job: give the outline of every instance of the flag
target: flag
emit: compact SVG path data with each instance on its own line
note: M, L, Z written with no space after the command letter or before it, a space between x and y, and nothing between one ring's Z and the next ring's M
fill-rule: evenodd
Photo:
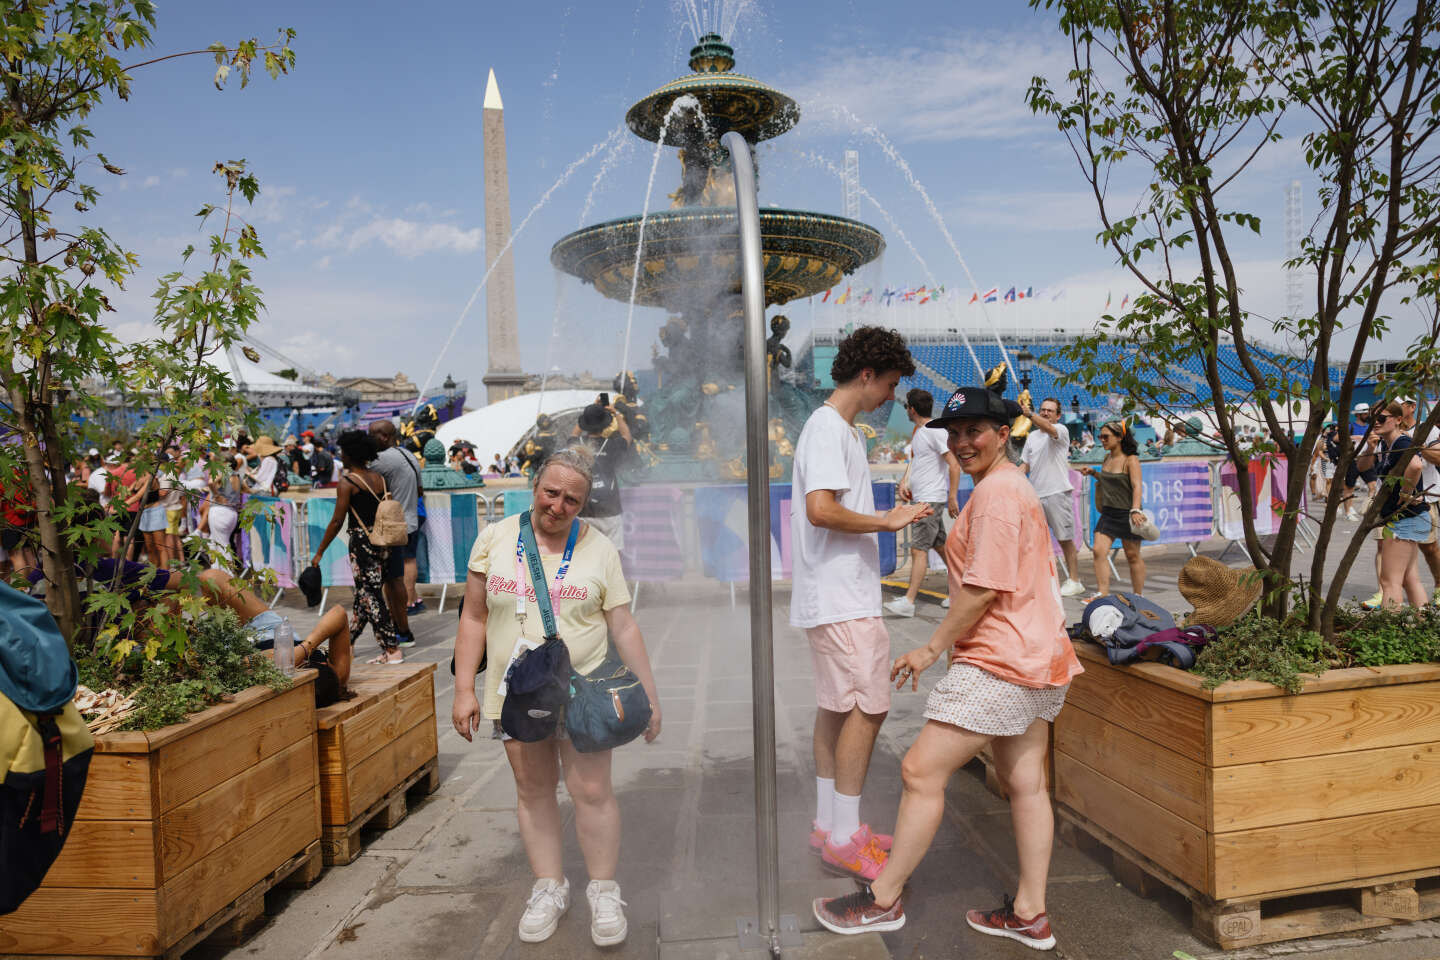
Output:
M978 291L974 293L968 302L972 304L978 302L980 298Z
M1020 296L1034 299L1033 287L1027 287L1023 294Z
M1130 299L1127 292L1123 298L1120 307L1121 311L1125 309Z
M931 295L927 293L923 298L919 300L919 304L923 304L927 302L931 299Z
M1057 301L1065 294L1065 290L1063 288L1051 297L1052 302Z
M1111 293L1107 290L1107 297L1104 309L1109 309L1111 305L1112 299Z
M830 296L831 290L826 290L822 297L822 303L827 302ZM1107 304L1108 307L1108 301Z
M1005 295L1004 300L1006 302L1016 302L1017 297L1016 288L1012 286Z
M998 288L992 288L983 295L983 302L987 303L996 302L998 295Z
M851 294L851 288L847 286L846 291L838 297L836 301L837 305L842 305L847 303Z

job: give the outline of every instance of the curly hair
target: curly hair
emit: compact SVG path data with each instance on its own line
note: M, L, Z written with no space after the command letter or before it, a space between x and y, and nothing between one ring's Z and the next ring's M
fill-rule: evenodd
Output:
M865 326L856 329L839 344L831 369L831 376L836 385L847 383L857 377L865 369L871 369L878 375L898 370L903 377L912 375L916 368L903 336L894 330L873 326Z
M364 466L373 461L379 454L378 444L369 432L361 430L349 430L340 434L337 443L342 455L352 463Z

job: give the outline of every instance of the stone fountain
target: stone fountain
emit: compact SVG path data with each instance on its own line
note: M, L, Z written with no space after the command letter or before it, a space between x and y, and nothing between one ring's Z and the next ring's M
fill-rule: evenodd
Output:
M552 247L551 264L590 284L610 299L654 307L670 311L653 358L659 385L638 403L629 372L617 377L616 392L646 464L646 479L702 480L745 477L744 450L741 278L731 159L718 141L728 131L739 131L752 145L786 132L799 121L799 108L791 98L756 79L733 72L735 52L717 34L706 34L690 52L691 74L666 84L631 107L626 118L630 130L645 140L679 148L681 175L671 208L645 216L637 280L636 255L641 242L642 216L632 216L590 226L563 237ZM881 254L886 241L876 228L851 219L814 212L762 207L760 211L766 307L821 293ZM780 314L771 318L769 343L772 478L789 476L792 439L824 395L790 375L790 351L783 343L790 321Z

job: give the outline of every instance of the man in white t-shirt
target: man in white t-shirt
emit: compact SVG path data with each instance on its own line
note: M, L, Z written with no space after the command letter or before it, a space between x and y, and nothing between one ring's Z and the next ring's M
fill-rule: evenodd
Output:
M890 704L890 644L882 618L878 531L897 531L933 509L927 504L906 504L876 515L865 444L854 423L858 413L874 411L893 398L899 379L916 369L903 338L893 331L869 326L857 329L839 344L831 370L836 389L807 421L796 442L792 486L795 505L792 512L793 585L789 623L805 630L814 662L817 706L813 746L817 777L817 807L809 846L833 869L872 881L884 862L891 838L873 833L859 818L860 797L875 741Z
M1022 464L1041 502L1049 527L1061 547L1068 577L1060 589L1061 595L1067 597L1081 596L1085 588L1078 578L1078 557L1074 542L1076 533L1074 520L1073 489L1069 476L1069 433L1060 423L1061 411L1058 398L1044 398L1038 413L1030 408L1028 402L1022 404L1022 410L1035 426L1026 437L1021 459Z
M913 426L909 460L898 490L901 500L931 505L932 513L916 520L910 525L911 543L911 570L907 594L884 604L884 610L897 616L912 617L915 612L915 602L927 571L929 553L931 549L943 552L946 535L944 516L947 512L952 519L959 515L958 486L961 471L959 460L948 450L948 437L944 429L926 427L933 409L933 395L916 387L907 393L905 407Z

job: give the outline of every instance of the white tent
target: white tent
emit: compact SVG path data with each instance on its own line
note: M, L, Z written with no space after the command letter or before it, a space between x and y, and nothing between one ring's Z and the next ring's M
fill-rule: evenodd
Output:
M535 424L537 416L542 412L552 415L581 408L596 401L597 392L588 390L556 390L538 394L524 394L491 404L442 424L437 431L437 438L448 447L457 440L467 441L475 447L477 456L486 463L495 453L506 454Z

